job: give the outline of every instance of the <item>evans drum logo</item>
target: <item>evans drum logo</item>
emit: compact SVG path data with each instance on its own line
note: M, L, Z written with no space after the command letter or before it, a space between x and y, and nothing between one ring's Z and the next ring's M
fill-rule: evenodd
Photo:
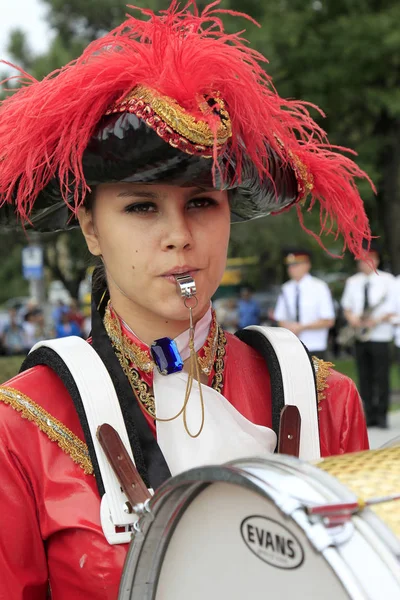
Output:
M259 558L270 565L278 568L287 569L294 569L299 567L303 563L304 557L304 552L300 543L290 530L275 520L261 516L254 515L248 517L241 522L241 533L244 541L249 549Z

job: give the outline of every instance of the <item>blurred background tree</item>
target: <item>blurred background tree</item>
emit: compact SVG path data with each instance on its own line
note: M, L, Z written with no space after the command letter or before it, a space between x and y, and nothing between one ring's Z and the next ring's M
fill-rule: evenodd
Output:
M258 0L223 0L221 8L247 12L261 23L260 29L247 21L229 17L225 19L229 31L245 30L250 42L269 59L268 69L281 96L306 100L323 108L327 115L325 121L311 108L313 115L328 132L332 143L352 147L359 153L357 161L370 175L379 189L376 197L364 182L359 188L366 203L374 234L381 236L387 260L394 273L400 273L400 28L400 3L396 0L282 0L262 2ZM121 22L127 12L135 12L126 6L123 0L41 0L49 8L47 17L54 34L46 54L38 56L32 55L24 31L11 31L9 50L15 61L39 79L78 56L87 44ZM247 224L233 226L230 256L246 256L257 255L261 257L257 278L259 287L281 277L280 258L282 247L288 243L318 248L318 244L304 233L298 223L295 211L290 211L277 218L272 217ZM62 279L70 290L76 290L88 257L79 231L65 237L63 243L71 257L67 265L60 265L51 253L47 255L47 262L55 278ZM352 259L347 256L344 262L336 261L321 252L316 252L316 267L327 270L352 270ZM137 0L136 5L157 10L167 8L170 0ZM331 252L341 254L341 244L332 237L326 237L324 242ZM315 210L313 215L305 214L306 225L318 232L319 216ZM0 268L0 283L10 273L4 264ZM50 238L49 247L54 247L54 238ZM204 7L208 2L200 1L199 8Z

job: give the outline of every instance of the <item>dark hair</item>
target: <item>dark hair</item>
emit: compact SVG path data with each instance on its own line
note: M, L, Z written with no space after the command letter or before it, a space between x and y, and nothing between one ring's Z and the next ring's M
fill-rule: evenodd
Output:
M99 257L96 261L95 267L92 276L92 289L93 293L102 293L108 287L106 273L104 265Z
M83 206L86 210L91 211L93 208L95 202L97 186L91 186L91 191L86 194L83 204Z

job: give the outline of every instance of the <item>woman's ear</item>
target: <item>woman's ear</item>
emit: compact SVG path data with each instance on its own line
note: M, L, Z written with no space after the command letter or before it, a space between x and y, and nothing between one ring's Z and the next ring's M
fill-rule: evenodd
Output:
M84 207L80 207L77 212L77 216L81 229L86 241L88 249L92 255L96 256L100 256L102 254L95 228L93 218L93 214L92 210L88 210Z

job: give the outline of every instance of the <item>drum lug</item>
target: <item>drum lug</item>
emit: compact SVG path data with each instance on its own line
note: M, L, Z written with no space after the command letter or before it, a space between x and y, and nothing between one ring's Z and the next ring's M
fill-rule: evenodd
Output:
M322 526L330 541L329 545L339 546L348 541L354 532L354 526L352 522L352 514L348 513L334 514L336 515L311 514L307 511L309 520L316 528Z
M277 494L274 498L274 501L278 507L281 512L287 516L291 516L298 510L303 508L303 504L298 500L285 495L286 496L279 497Z
M140 517L149 515L152 517L154 516L151 510L150 505L150 498L146 499L143 503L139 503L134 506L133 507L132 511L137 515Z
M146 502L136 504L133 508L133 512L138 516L138 520L134 524L133 528L135 532L135 536L139 534L139 535L143 536L143 524L154 520L154 515L151 509L150 504L150 498L144 501Z
M334 545L339 546L346 543L352 536L354 532L354 526L352 522L348 521L338 525L329 524L328 532L331 538Z

